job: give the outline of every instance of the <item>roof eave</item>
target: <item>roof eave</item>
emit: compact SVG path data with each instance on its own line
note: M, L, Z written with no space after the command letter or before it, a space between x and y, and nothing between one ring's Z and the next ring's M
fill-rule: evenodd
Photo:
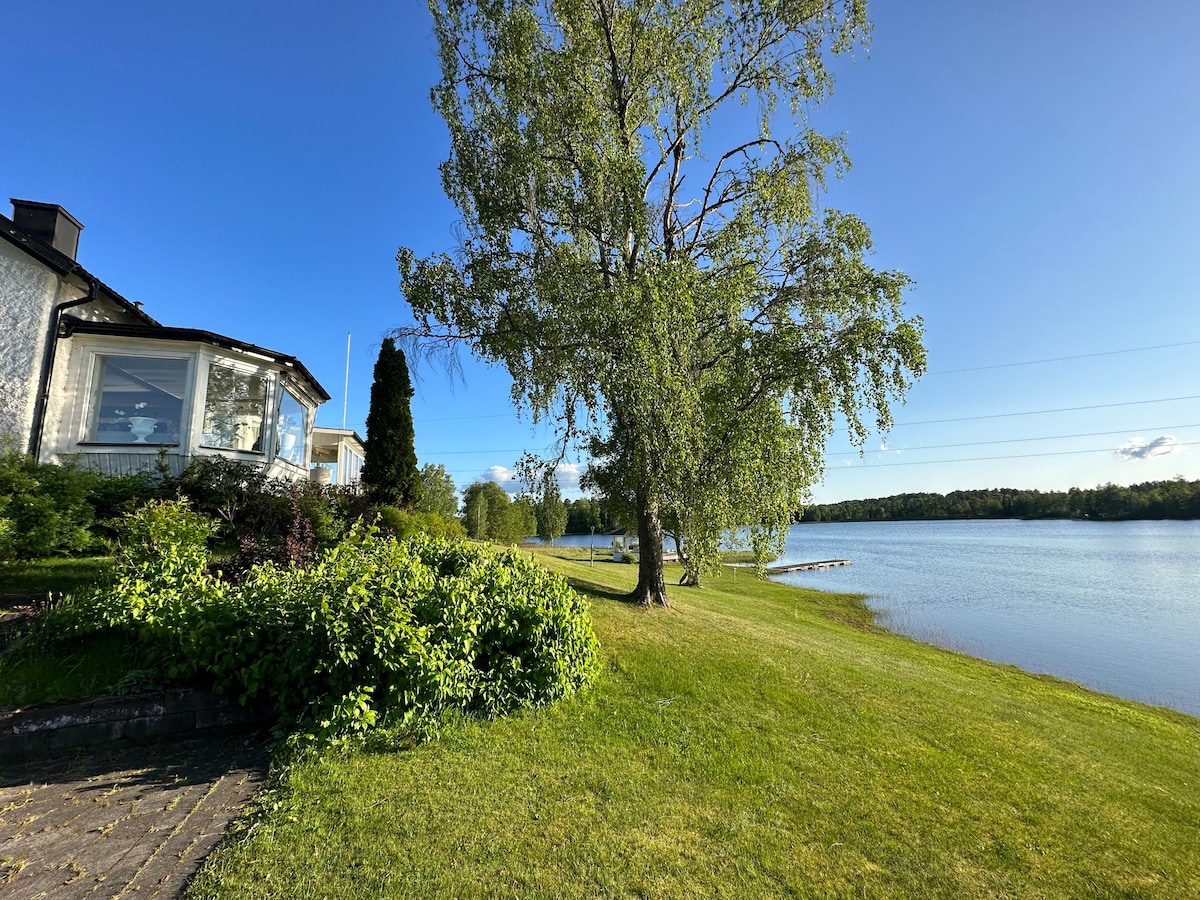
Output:
M222 348L257 355L294 371L310 385L321 402L330 400L331 396L305 366L295 357L219 334L199 329L171 327L154 324L150 326L87 321L68 315L62 318L69 334L74 333L203 343Z

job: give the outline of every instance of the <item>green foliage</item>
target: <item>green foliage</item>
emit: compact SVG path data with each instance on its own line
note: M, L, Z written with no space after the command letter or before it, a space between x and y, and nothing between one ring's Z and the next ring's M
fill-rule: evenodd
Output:
M99 542L89 529L95 521L95 513L88 499L103 478L96 473L79 469L71 464L59 465L35 462L31 456L8 445L0 447L0 562L77 554L96 548Z
M77 468L69 459L65 464L39 463L9 447L0 450L0 562L99 551L116 534L113 521L145 504L168 497L188 498L194 509L223 523L217 537L242 550L246 568L259 558L293 560L303 554L302 545L311 544L310 550L334 545L367 509L365 501L348 488L304 482L290 483L267 478L261 468L218 457L196 457L177 480L156 471L115 477Z
M516 552L501 553L419 535L405 542L359 527L305 568L259 563L236 585L210 573L205 547L212 524L180 502L153 503L128 517L122 527L122 550L113 584L70 598L46 617L41 639L50 644L104 633L135 638L164 678L174 681L202 680L247 702L270 702L282 716L300 717L312 738L361 731L383 720L410 727L454 709L492 715L557 699L589 684L597 672L597 649L584 602L564 582Z
M512 501L505 490L493 482L477 482L467 488L464 495L462 520L469 536L477 540L490 540L502 543L517 543L536 533L538 525L532 501L524 497Z
M124 575L133 572L143 576L150 576L160 572L166 563L193 571L202 571L208 563L208 542L216 529L216 522L192 509L186 500L151 501L128 515L121 521L118 533L116 560L117 567Z
M420 473L422 484L421 498L416 507L417 512L434 513L448 519L454 517L458 512L458 499L454 482L442 464L427 464L421 467Z
M565 532L567 523L567 510L562 500L557 481L552 474L548 474L543 480L541 493L533 500L537 527L537 535L541 540L552 543Z
M361 477L369 499L372 503L410 509L420 502L423 486L414 447L414 432L410 403L413 391L404 352L396 347L392 337L383 341L375 367L367 419L366 455Z
M802 521L821 522L922 519L929 518L965 519L982 518L1084 518L1103 520L1147 519L1200 519L1200 482L1177 478L1169 481L1148 482L1125 487L1109 484L1089 490L1072 488L1067 492L1008 489L957 491L946 494L916 493L809 506L803 512Z
M90 489L88 499L94 511L98 524L102 524L109 534L108 522L134 510L138 507L155 499L163 499L171 494L174 489L172 481L158 472L144 471L124 476L107 476L97 479Z
M220 538L237 551L237 561L226 570L241 576L257 561L270 559L283 564L305 560L317 549L332 546L346 533L350 526L367 512L366 501L349 488L308 482L287 482L268 478L260 468L220 457L198 457L193 460L177 481L175 488L180 496L188 499L197 511L221 521Z
M175 485L180 495L189 499L197 510L222 521L234 536L247 531L276 531L286 516L285 504L275 491L273 482L260 467L217 456L201 456L193 458Z
M389 506L375 508L376 523L381 530L401 540L419 534L423 534L435 538L454 540L468 537L460 521L429 512L408 512Z
M597 532L612 530L616 527L607 517L599 502L587 497L583 497L575 500L568 500L564 502L567 515L566 534L587 534L592 528Z
M664 519L676 517L696 573L715 565L724 532L747 525L760 557L780 543L791 516L821 472L824 443L839 416L860 445L871 427L888 428L891 407L925 366L920 321L903 315L904 273L870 268L871 236L862 220L817 205L813 193L849 165L842 141L813 132L805 116L832 91L826 56L866 41L865 3L781 3L760 0L594 3L566 0L550 5L431 1L443 75L432 96L450 131L451 153L441 168L444 190L462 212L464 228L458 254L420 258L404 247L398 253L402 287L416 324L394 332L426 353L465 346L477 357L508 369L514 402L560 422L561 448L582 447L595 461L591 480L614 506L636 518L642 550L637 600L665 604L661 552Z

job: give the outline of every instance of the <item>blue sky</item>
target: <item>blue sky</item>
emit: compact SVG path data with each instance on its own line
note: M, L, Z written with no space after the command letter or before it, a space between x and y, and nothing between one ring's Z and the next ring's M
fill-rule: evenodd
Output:
M890 436L873 436L861 456L838 434L829 444L826 480L813 489L817 501L982 487L1060 489L1200 475L1200 224L1200 69L1189 39L1200 31L1200 4L1165 0L1149 13L1110 0L984 4L930 0L873 4L874 40L868 53L839 64L834 98L814 115L818 128L846 134L854 167L828 194L827 204L860 214L874 230L876 266L901 268L916 280L907 307L926 321L930 373L913 388ZM319 423L340 427L347 332L352 333L347 424L363 431L373 362L385 331L407 319L392 257L402 243L423 254L454 247L456 213L442 194L436 166L447 154L447 136L427 97L438 75L428 14L421 2L365 0L338 8L311 2L61 2L4 5L0 20L7 55L0 190L6 196L61 204L85 225L78 258L88 269L166 324L212 330L299 356L336 399L321 409ZM461 487L487 474L502 478L524 449L545 450L550 434L514 416L505 373L468 365L465 383L449 385L439 372L423 372L413 406L419 459L444 464Z

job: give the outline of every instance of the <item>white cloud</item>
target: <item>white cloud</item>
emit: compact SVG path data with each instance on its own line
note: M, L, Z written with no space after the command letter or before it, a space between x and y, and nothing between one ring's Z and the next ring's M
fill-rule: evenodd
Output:
M493 465L479 476L478 480L494 482L510 493L519 493L523 488L516 472L508 467L500 465ZM564 494L573 493L578 493L580 489L580 481L587 466L577 463L564 462L559 464L556 470L556 476L560 489Z
M565 493L572 492L578 492L580 487L580 481L585 471L585 466L578 463L561 462L556 469L556 477L561 491Z
M493 465L480 476L480 480L494 482L510 493L516 493L520 491L520 486L513 471L504 466Z
M1134 437L1117 449L1116 454L1127 460L1137 460L1165 456L1183 449L1176 437L1172 436L1161 436L1148 442L1143 437Z

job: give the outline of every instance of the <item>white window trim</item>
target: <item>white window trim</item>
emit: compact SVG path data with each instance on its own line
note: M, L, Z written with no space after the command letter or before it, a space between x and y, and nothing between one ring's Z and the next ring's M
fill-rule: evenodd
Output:
M272 412L272 399L277 393L281 375L275 368L253 364L237 358L202 349L199 354L203 363L203 382L198 377L193 395L196 402L193 423L195 438L192 445L205 454L226 454L253 461L269 460L273 459L273 444L271 452L239 449L207 444L204 440L204 417L207 405L207 395L210 369L214 366L230 369L241 375L261 377L265 381L263 418L260 434L274 434L274 416ZM198 390L202 383L205 389L202 397Z
M115 452L144 451L148 448L156 452L160 447L171 448L187 447L187 435L183 426L191 421L195 388L196 354L118 344L111 346L89 346L84 350L83 363L85 376L81 402L77 407L70 426L74 445L90 452ZM90 437L94 424L98 421L103 386L97 379L99 357L123 357L180 360L185 361L184 395L181 399L180 420L180 442L173 444L135 444L131 442L106 442Z

